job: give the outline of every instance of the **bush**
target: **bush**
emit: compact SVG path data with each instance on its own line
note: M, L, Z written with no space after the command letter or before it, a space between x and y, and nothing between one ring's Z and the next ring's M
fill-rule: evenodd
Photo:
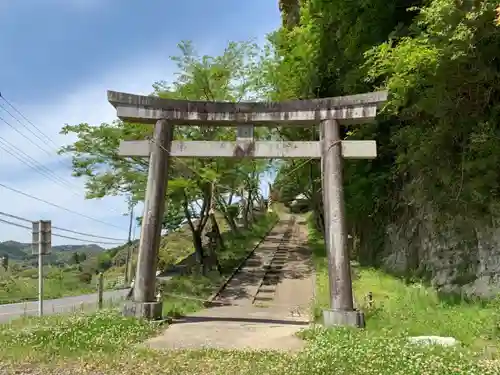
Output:
M81 272L78 276L79 281L85 284L91 284L92 280L92 274L88 272Z
M38 269L36 268L30 268L23 270L18 273L18 277L21 278L29 278L34 279L38 278Z

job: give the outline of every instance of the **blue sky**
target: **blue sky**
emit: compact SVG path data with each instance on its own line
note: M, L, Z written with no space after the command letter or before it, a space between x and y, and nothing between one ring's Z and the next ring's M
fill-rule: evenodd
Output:
M48 219L56 226L109 237L126 238L128 225L125 201L121 198L108 198L98 202L83 200L83 181L71 177L69 160L55 155L56 148L72 141L70 137L59 135L59 131L65 123L76 124L83 122L94 124L112 121L116 114L106 99L107 89L149 95L153 81L171 80L175 69L168 57L177 53L177 43L182 40L192 40L200 53L214 55L220 53L229 41L254 40L262 44L266 34L276 29L280 22L277 0L255 0L247 2L228 0L139 1L121 0L0 0L0 93L51 139L43 142L23 127L21 122L35 133L40 134L1 99L0 104L15 116L17 120L0 107L0 117L16 128L17 132L0 120L0 183L96 219L94 221L28 198L0 186L0 210L33 220ZM69 183L59 181L35 171L3 149L8 148L3 139ZM0 223L0 241L13 240L27 242L31 240L30 231ZM54 244L79 242L53 237Z

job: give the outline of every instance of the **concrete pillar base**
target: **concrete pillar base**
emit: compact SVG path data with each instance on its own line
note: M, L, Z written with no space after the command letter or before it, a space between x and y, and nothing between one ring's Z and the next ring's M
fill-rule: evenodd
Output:
M135 317L140 319L153 320L161 320L163 317L162 310L163 306L162 302L144 302L126 301L123 307L122 314L128 317Z
M348 311L336 310L324 309L323 312L323 325L326 327L336 327L340 326L362 328L366 327L365 326L364 312L356 310Z

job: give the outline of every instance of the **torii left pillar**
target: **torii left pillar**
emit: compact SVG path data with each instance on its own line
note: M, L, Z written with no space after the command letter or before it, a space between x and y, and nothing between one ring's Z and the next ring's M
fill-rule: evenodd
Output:
M147 185L141 234L139 245L137 266L132 300L126 303L124 309L124 315L133 316L150 320L162 319L162 302L157 300L155 295L156 285L156 273L151 271L157 269L157 256L160 246L162 223L164 214L168 179L169 157L173 133L173 126L163 119L156 122L151 147Z

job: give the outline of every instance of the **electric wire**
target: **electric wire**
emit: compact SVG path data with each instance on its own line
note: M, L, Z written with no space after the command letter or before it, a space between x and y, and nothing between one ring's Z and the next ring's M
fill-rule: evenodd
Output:
M0 182L0 186L6 189L34 200L36 200L54 207L76 215L105 225L119 229L123 231L124 229L115 225L84 214L78 212L60 205L54 203L34 196L16 189L8 186Z
M103 239L114 241L119 241L122 243L124 243L128 241L125 239L116 238L103 236L91 234L83 232L76 231L68 229L55 226L52 226L52 229L56 229L57 230L66 232L94 238Z
M121 242L114 242L94 241L90 241L87 239L82 239L74 237L68 236L63 235L55 233L52 233L52 236L62 238L67 239L84 242L88 243L89 242L97 244L110 245L122 245L125 243Z
M22 217L7 213L3 212L0 212L0 215L3 216L12 218L17 220L26 222L33 223L33 221Z
M20 224L14 223L7 220L0 219L0 222L10 225L18 227L32 231L32 228L30 227L25 226Z
M42 165L29 155L20 150L4 138L0 136L0 142L8 144L13 151L9 151L4 148L3 149L20 161L44 176L56 183L66 188L69 187L69 190L72 194L85 197L85 195L76 191L75 188L79 188L78 186L59 176L44 166ZM43 135L53 144L56 145L51 139L16 108L0 93L0 97L23 118ZM50 156L54 156L51 152L44 149L37 145L28 137L17 129L8 121L1 117L0 116L0 121L4 122L7 125L29 141L43 151L47 152ZM43 142L46 142L31 131L31 130L3 106L0 103L0 107L19 123L20 125L24 127ZM22 154L24 158L27 158L31 163L35 164L35 167L24 161L12 153ZM109 209L121 215L123 213L111 207ZM56 161L66 168L67 166L59 160ZM43 170L46 173L42 173L36 169L37 167ZM53 176L51 178L47 175Z
M64 228L55 226L52 226L52 229L55 229L61 231L67 232L84 236L97 238L115 241L126 242L126 240L125 239L115 238L97 235L83 232L76 231L69 229ZM31 223L35 222L26 218L0 211L0 216L3 216L12 218L17 220Z
M60 177L44 166L39 163L33 158L27 154L23 151L15 147L12 143L8 141L4 138L0 136L0 148L36 172L54 182L66 188L68 187L66 181ZM0 122L2 119L0 116Z
M58 147L49 136L45 134L42 130L33 123L20 111L2 95L1 91L0 94L0 98L4 100L14 111L18 114L28 123L38 131L46 140L47 141L53 144L56 148Z
M106 245L121 245L125 242L114 242L98 241L67 236L52 232L51 235L54 237L58 237L82 242L99 244ZM9 225L14 226L32 231L32 227L30 227L20 224L9 221L8 220L0 219L0 223L3 223ZM18 219L18 220L29 221L29 220L13 215L2 213L0 213L2 215ZM52 229L56 229L61 230L61 228L52 227ZM97 237L99 236L94 236Z

